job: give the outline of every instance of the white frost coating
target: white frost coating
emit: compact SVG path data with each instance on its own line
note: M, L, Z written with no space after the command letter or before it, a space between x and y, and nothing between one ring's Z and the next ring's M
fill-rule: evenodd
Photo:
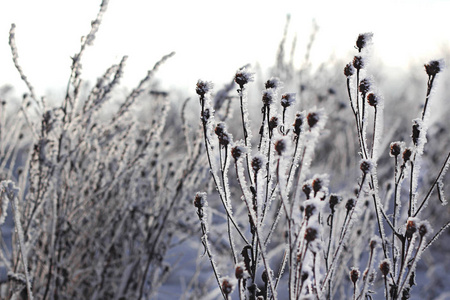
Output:
M0 218L0 225L2 225L5 221L7 214L7 208L9 203L10 195L12 194L13 198L16 193L14 191L14 185L12 181L2 181L1 184L0 189L1 187L0 194L1 207Z
M25 248L23 230L20 219L19 205L19 201L17 196L20 190L14 186L16 185L11 181L2 181L2 188L9 199L14 204L12 205L14 216L14 220L16 231L18 237L21 255L26 280L26 284L28 296L28 300L32 300L33 298L31 287L31 280L28 269L27 255L27 251Z
M313 108L307 116L307 120L311 113L315 113L319 116L319 120L310 130L305 133L304 137L305 141L304 146L302 153L303 157L300 157L301 173L298 179L297 184L296 198L300 197L301 193L301 189L302 185L300 183L304 181L309 171L316 144L321 133L325 125L327 118L325 114L324 109L319 109ZM293 199L293 201L297 201L297 199Z
M448 202L447 202L444 191L444 183L442 181L442 176L441 178L437 183L437 187L439 198L443 206L446 205L447 205Z
M376 119L374 131L374 139L372 147L373 147L372 158L376 163L379 157L379 148L382 141L383 132L384 120L384 100L382 96L378 93L376 93L376 94L378 98L378 104L376 108Z

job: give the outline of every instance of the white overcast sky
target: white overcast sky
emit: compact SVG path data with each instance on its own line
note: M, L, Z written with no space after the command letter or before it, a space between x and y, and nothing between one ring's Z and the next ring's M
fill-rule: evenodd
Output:
M219 84L229 80L237 68L247 63L259 62L263 68L270 67L274 62L279 42L282 37L286 15L291 14L290 36L298 34L297 59L301 62L314 19L320 28L313 49L312 58L313 62L324 62L332 55L350 60L357 33L374 32L374 55L381 58L389 66L406 66L410 63L423 63L440 55L445 47L449 50L450 28L450 0L405 1L393 0L363 1L287 0L257 1L235 0L220 1L212 0L110 0L110 4L94 45L87 50L83 65L86 79L93 81L113 63L118 63L122 55L129 55L123 83L131 87L138 82L161 56L175 50L177 54L161 68L160 79L166 87L177 86L192 89L198 78L214 81ZM63 91L69 74L70 56L78 51L81 36L87 33L99 7L100 0L16 0L0 2L0 86L11 82L20 94L26 90L12 64L8 43L8 33L11 23L16 23L16 42L19 49L20 63L39 94L43 95L51 91L57 94Z

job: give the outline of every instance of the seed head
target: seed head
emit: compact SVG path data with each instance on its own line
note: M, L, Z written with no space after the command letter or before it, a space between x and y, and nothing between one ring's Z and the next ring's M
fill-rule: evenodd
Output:
M315 112L310 112L307 117L308 124L310 128L312 128L319 122L320 118L320 116Z
M203 96L211 91L213 87L213 83L208 81L198 80L197 84L196 85L196 93L201 96Z
M236 265L235 271L235 275L238 280L241 279L245 279L249 277L249 274L246 269L245 264L241 262Z
M422 238L426 236L432 232L432 229L430 223L428 221L424 220L425 221L420 222L419 229L419 234Z
M206 206L207 206L206 195L206 193L197 192L195 197L194 200L194 206L200 209Z
M276 90L282 87L283 85L283 81L282 83L278 77L273 77L266 81L265 86L266 89L272 89Z
M249 72L245 67L238 70L235 75L235 82L240 86L241 90L247 83L255 81L254 80L254 73Z
M406 148L404 151L402 156L403 158L404 163L405 163L410 160L412 154L412 150L410 148Z
M309 202L314 200L308 200L309 203L305 205L304 210L304 212L306 220L310 220L309 219L314 213L317 207L315 202Z
M385 277L389 274L391 265L389 259L385 259L383 260L382 260L379 266L379 268L383 276Z
M353 60L353 67L358 70L363 69L365 65L364 59L360 56L355 56Z
M354 285L355 285L358 280L360 276L360 271L356 268L352 268L350 272L350 278Z
M215 132L218 137L219 141L219 144L223 146L227 146L230 143L231 139L231 138L229 134L226 130L226 128L225 123L221 122L216 125Z
M245 147L240 145L235 145L231 150L231 154L233 158L237 161L246 151L246 149Z
M328 183L329 180L328 179L326 175L316 175L312 182L312 187L314 191L314 196L316 196L319 191L323 190Z
M282 107L286 108L290 106L295 102L296 98L296 94L294 93L286 93L282 95L281 104Z
M349 198L351 199L348 199L345 206L347 211L348 214L355 206L355 200L353 198Z
M356 47L357 47L359 52L369 43L370 43L373 36L373 33L365 33L363 34L359 34L359 35L356 42Z
M342 200L342 197L338 195L335 194L331 194L330 196L329 203L330 208L333 214L335 211L335 206L339 204Z
M265 269L261 275L261 278L263 282L267 284L268 280L268 275L266 270Z
M417 219L415 218L409 218L406 225L406 231L405 235L408 240L412 238L413 234L417 231Z
M318 232L316 228L312 227L307 227L305 231L305 240L309 243L315 240L318 236Z
M234 286L233 285L230 279L226 278L223 278L222 281L222 289L223 293L227 296L232 292Z
M353 67L352 63L348 63L344 68L344 75L348 78L352 76L355 72L355 68Z
M254 169L255 174L262 168L265 163L265 157L263 155L259 154L260 155L256 155L252 160L251 164L253 171Z
M371 250L375 249L375 248L381 244L381 239L376 236L375 236L370 240L369 245Z
M365 94L370 91L371 87L371 80L368 78L363 78L365 79L361 80L359 87L359 91L363 94Z
M280 122L279 123L279 118L275 116L274 116L270 119L269 124L269 128L270 132L273 132L274 129L278 127Z
M404 144L403 142L394 142L390 144L390 155L394 157L397 157L401 152L403 148Z
M313 189L312 185L308 182L307 182L302 186L302 190L305 194L307 199L310 199L310 194Z
M430 76L434 76L440 72L441 72L444 66L444 64L443 60L433 60L423 66L425 66L426 73Z
M270 88L265 90L264 89L262 97L262 101L265 106L270 106L274 101L274 99L276 94L274 89Z
M285 139L283 138L279 140L275 143L275 149L280 156L286 151L288 147L287 148L288 141Z
M369 93L367 96L367 100L369 105L375 107L377 106L379 102L379 98L376 94L372 93Z
M374 167L374 164L372 160L368 159L363 159L362 161L361 159L360 168L364 175L371 173Z
M303 126L305 117L303 113L297 113L295 119L293 126L294 128L294 134L297 136L299 136L303 129Z
M422 124L421 119L415 119L414 121L413 119L412 132L412 137L413 143L417 148L419 141L420 133L422 129Z

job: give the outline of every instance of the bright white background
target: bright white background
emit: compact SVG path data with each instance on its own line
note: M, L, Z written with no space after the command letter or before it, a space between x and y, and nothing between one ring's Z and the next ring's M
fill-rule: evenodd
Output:
M327 1L323 0L307 1L292 0L262 1L229 0L225 1L207 0L165 0L155 1L133 0L110 0L110 5L93 47L87 49L84 61L84 78L93 81L111 64L119 62L122 55L129 55L123 84L131 87L139 81L160 57L174 50L177 55L161 68L159 75L164 86L169 88L173 86L189 89L190 94L198 78L212 80L218 84L229 81L237 68L245 64L258 62L263 69L273 65L279 42L281 40L287 13L291 14L290 38L297 34L298 38L296 58L298 64L302 61L314 19L320 28L313 48L311 60L316 63L324 62L332 56L351 59L351 51L358 33L370 31L374 33L374 56L381 58L385 64L395 67L421 64L440 57L445 49L449 49L450 27L450 1L441 0L413 1L388 0L370 1ZM69 74L70 56L78 51L81 36L87 33L99 7L100 0L17 0L0 2L0 86L7 83L13 84L19 93L27 91L12 63L8 43L8 33L11 22L16 24L16 39L22 67L40 95L51 93L55 96L62 95Z

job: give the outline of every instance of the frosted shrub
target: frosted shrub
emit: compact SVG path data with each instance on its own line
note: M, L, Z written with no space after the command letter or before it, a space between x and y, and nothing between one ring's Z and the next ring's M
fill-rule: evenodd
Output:
M424 66L429 77L426 99L421 118L413 120L411 143L405 141L393 142L388 149L383 149L383 121L384 99L376 88L376 81L366 71L372 36L371 32L359 35L356 44L358 53L344 69L350 106L354 119L354 127L359 150L359 170L354 171L356 177L349 179L348 190L330 191L328 174L312 175L311 165L315 162L314 153L325 131L327 117L323 109L314 108L295 112L295 93L278 94L284 85L275 77L267 81L262 92L260 136L252 137L251 119L256 115L248 110L250 97L247 91L254 77L247 68L238 70L235 76L240 109L243 140L233 141L224 122L215 121L215 112L210 107L211 89L198 91L198 86L213 86L204 82L197 84L206 152L213 181L222 203L222 209L214 204L210 205L224 211L230 255L222 254L220 261L212 258L214 247L204 242L207 235L202 221L203 245L210 259L219 288L224 298L228 300L233 290L223 284L234 271L238 282L238 289L233 293L241 299L345 299L365 299L375 293L388 299L407 299L412 290L417 262L420 256L448 225L444 225L435 236L430 238L431 229L428 222L420 219L420 214L426 206L434 189L440 189L450 161L449 153L426 196L419 201L419 177L427 136L430 97L435 77L442 71L442 61L433 61ZM377 171L379 158L389 154L393 159L394 190L391 194L381 190ZM233 171L228 169L229 151L235 162ZM210 226L222 226L219 219L212 220ZM379 280L384 281L384 289L377 289ZM349 286L350 295L342 288L344 284ZM358 271L366 263L364 272ZM208 121L203 117L208 110ZM216 137L211 133L215 126ZM357 183L353 190L351 182ZM291 125L285 120L294 120Z
M189 140L191 135L187 127L182 131L166 128L167 119L177 127L185 126L170 114L169 93L155 90L152 80L157 70L173 53L163 57L116 107L111 101L117 90L126 64L126 56L106 71L88 92L83 84L81 63L84 53L93 42L109 1L103 1L89 33L83 38L80 50L72 58L71 72L65 98L52 108L43 98L39 98L20 67L15 42L15 26L11 26L10 43L14 62L29 91L23 98L23 102L17 111L11 103L2 104L0 128L0 174L14 181L1 181L0 218L4 232L9 231L4 222L8 204L13 208L15 230L11 241L6 241L12 248L1 248L2 269L8 271L8 278L1 278L0 299L32 298L45 299L146 299L153 297L175 267L167 263L165 256L178 238L172 233L184 231L191 227L185 211L188 206L186 195L190 195L195 191L193 181L202 179L194 175L199 173L200 145L194 143L174 145L173 140ZM145 99L152 113L146 116L145 122L139 121L132 111L135 103ZM173 150L178 148L185 148L184 155ZM200 208L205 202L199 201Z

